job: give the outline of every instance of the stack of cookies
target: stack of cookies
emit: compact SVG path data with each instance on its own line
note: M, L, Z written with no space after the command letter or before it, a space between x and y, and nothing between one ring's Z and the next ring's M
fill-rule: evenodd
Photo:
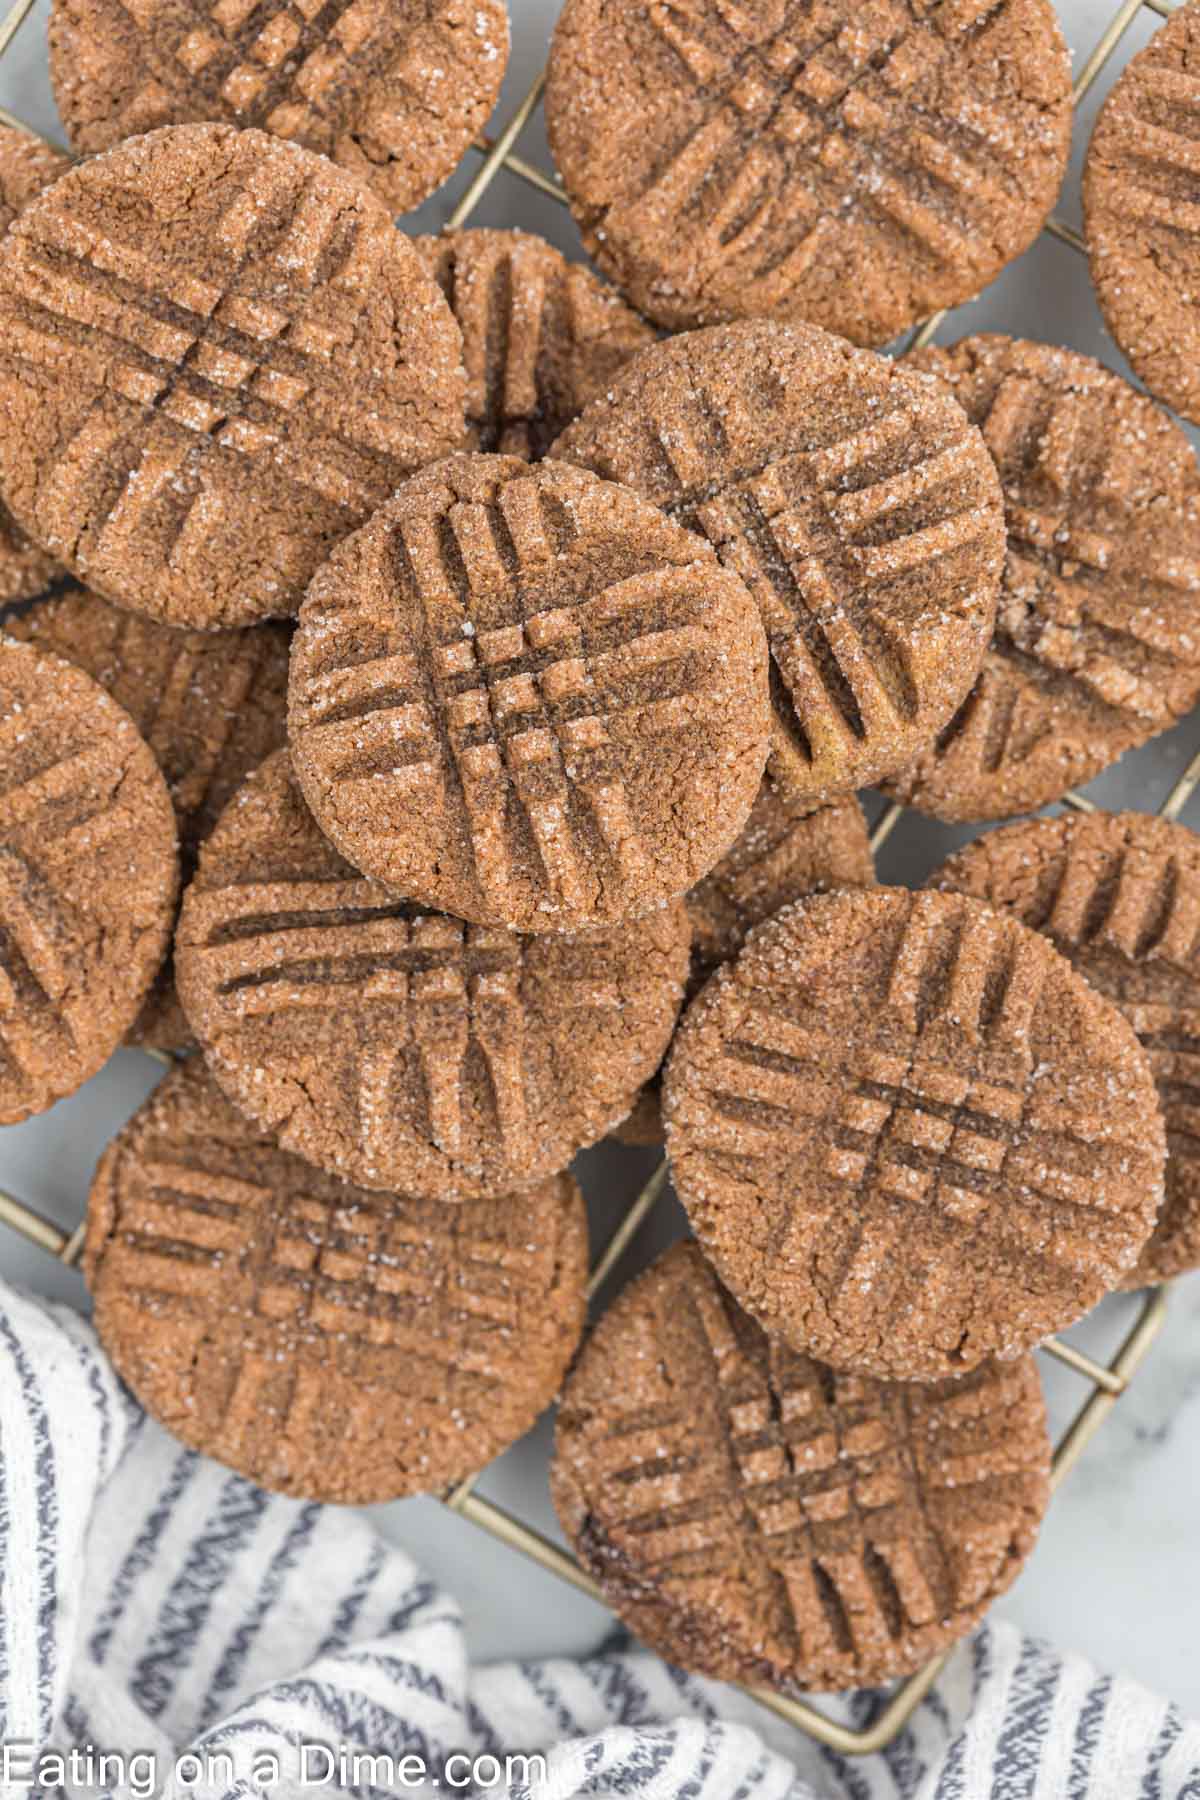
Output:
M1113 1291L1200 1264L1193 989L1200 980L1200 848L1182 826L1108 815L1020 822L970 845L918 893L877 887L858 789L874 784L943 820L994 820L1043 806L1192 709L1200 695L1200 476L1185 438L1157 404L1084 356L991 336L893 361L873 347L930 310L973 294L1037 234L1061 181L1071 131L1067 54L1047 0L777 7L567 0L552 50L547 122L582 235L614 287L525 233L466 231L410 242L392 222L451 170L495 100L509 39L500 0L274 14L223 4L209 15L55 0L51 66L77 164L0 133L0 598L23 601L0 641L0 1121L16 1123L78 1088L125 1039L181 1058L105 1152L92 1185L85 1262L102 1340L141 1402L183 1440L278 1491L355 1504L448 1489L517 1440L565 1383L552 1485L565 1531L619 1613L673 1661L721 1677L841 1689L905 1672L967 1630L1023 1564L1049 1494L1049 1443L1031 1348ZM571 1160L608 1134L665 1145L693 1233L627 1289L584 1344L588 1225Z

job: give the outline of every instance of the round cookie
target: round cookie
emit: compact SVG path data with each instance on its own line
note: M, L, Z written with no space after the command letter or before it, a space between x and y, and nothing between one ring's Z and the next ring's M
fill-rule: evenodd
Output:
M990 1361L963 1379L919 1386L888 1384L836 1372L769 1339L724 1290L693 1244L677 1244L619 1296L597 1324L567 1382L559 1411L551 1484L562 1527L610 1604L647 1645L684 1670L790 1692L861 1687L908 1673L969 1631L1018 1573L1034 1544L1049 1497L1050 1453L1044 1403L1032 1357L1005 1366Z
M883 344L914 321L973 296L1034 240L1053 205L1066 170L1072 121L1070 57L1050 0L962 0L934 7L914 0L821 0L817 4L647 5L641 0L566 0L553 39L545 108L551 148L587 248L639 309L672 331L764 314L808 320L862 344Z
M1148 45L1131 60L1109 92L1095 124L1084 164L1082 190L1085 230L1092 278L1107 327L1135 370L1151 391L1194 423L1200 423L1200 265L1193 148L1197 102L1195 68L1200 46L1200 5L1184 3L1158 29Z
M584 1327L588 1245L586 1209L569 1174L517 1194L452 1207L354 1189L279 1149L226 1101L198 1061L170 1074L106 1149L92 1182L84 1263L102 1345L141 1404L183 1442L270 1489L326 1502L361 1505L444 1488L472 1474L521 1437L553 1399Z
M1200 697L1200 642L1195 623L1200 581L1200 478L1194 453L1183 432L1145 395L1089 357L1039 343L987 335L917 353L907 361L945 381L987 441L1000 473L1007 508L1008 548L994 636L975 685L950 724L910 768L884 785L891 795L944 821L978 820L1039 809L1180 719Z
M951 396L927 376L846 344L813 326L752 322L679 337L644 351L560 439L552 453L635 488L682 523L705 534L758 600L772 652L772 767L779 781L811 808L904 767L947 725L973 682L991 634L1004 552L1003 503L995 470L981 436Z
M358 875L323 837L293 780L285 751L248 778L201 851L198 873L184 899L175 945L178 992L213 1072L230 1098L288 1151L363 1186L447 1201L492 1196L554 1174L623 1115L666 1049L680 1005L687 968L688 930L683 907L669 908L611 932L527 938L431 912Z
M129 8L119 0L54 0L49 27L50 73L56 103L76 151L91 154L158 127L208 121L261 129L330 158L372 189L393 215L416 207L451 175L494 109L507 66L511 36L505 0L358 0L327 10L314 0L257 7L249 0L194 1Z
M0 1124L11 1124L45 1110L94 1075L127 1033L167 950L178 888L178 857L174 814L162 775L129 716L83 671L0 636Z
M414 476L317 574L305 599L290 661L289 734L295 775L322 830L354 867L417 900L470 920L528 931L585 929L634 917L682 894L712 868L736 838L754 801L766 756L769 715L766 642L750 594L704 542L627 490L561 463L530 466L515 458L475 455L448 459Z
M898 1380L935 1380L971 1369L990 1356L1012 1357L1078 1318L1127 1276L1146 1246L1163 1195L1164 1135L1150 1065L1124 1017L1091 990L1040 934L963 896L880 889L814 898L788 908L754 933L739 959L719 970L686 1014L666 1066L664 1116L676 1190L721 1279L769 1333L842 1369Z
M437 280L463 333L467 383L468 449L537 459L637 351L655 341L655 332L617 294L583 265L570 263L542 238L519 230L469 229L413 239L413 245Z
M98 593L172 625L216 629L294 612L317 564L418 466L458 445L463 434L465 386L460 334L437 287L384 208L356 180L317 156L262 133L199 124L154 132L77 166L27 208L0 246L0 484L16 521Z
M693 995L716 968L739 952L751 930L785 905L804 896L837 888L875 885L875 871L867 826L859 801L854 797L811 813L799 813L768 777L763 784L742 834L724 860L684 898L692 929L692 960L689 990ZM639 1148L663 1143L659 1082L657 1078L644 1089L628 1118L612 1134L627 1145Z
M190 880L202 842L244 777L285 742L289 634L281 624L266 624L237 633L184 632L126 611L73 587L6 621L8 635L58 655L86 671L127 711L154 753L167 781L178 823L182 882ZM170 1050L190 1041L190 1030L175 993L171 960L167 957L129 1037L133 1043Z
M57 151L32 134L0 123L0 238L20 212L38 194L71 166L70 158ZM43 590L61 571L58 564L29 540L0 502L0 604L33 596Z
M1044 933L1094 989L1120 1009L1137 1034L1154 1072L1166 1127L1167 1156L1164 1204L1152 1237L1122 1285L1136 1287L1163 1280L1200 1265L1200 957L1200 838L1183 826L1143 814L1094 814L1025 821L985 835L949 859L929 880L929 886L970 895Z

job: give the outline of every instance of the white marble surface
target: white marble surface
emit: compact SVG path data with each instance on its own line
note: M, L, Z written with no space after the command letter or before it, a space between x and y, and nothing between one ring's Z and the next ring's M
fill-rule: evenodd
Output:
M1054 1503L1038 1551L1000 1610L1022 1626L1089 1654L1101 1667L1128 1672L1200 1715L1200 1660L1195 1647L1200 1584L1200 1275L1176 1286L1168 1325L1137 1380ZM600 1609L426 1500L379 1509L379 1523L461 1596L478 1655L585 1651L599 1644L611 1623ZM0 1133L0 1183L68 1226L80 1218L91 1168L102 1145L158 1078L154 1063L123 1052L87 1089L43 1118ZM976 328L997 328L1074 345L1122 368L1120 356L1103 334L1082 260L1062 244L1044 240L977 302L946 322L944 340ZM1096 783L1091 791L1104 805L1150 808L1158 804L1200 742L1200 715ZM57 130L45 76L44 15L39 7L0 66L0 103L46 130ZM552 1531L545 1481L546 1423L485 1476L482 1490ZM598 1239L602 1238L652 1165L643 1154L611 1149L582 1158ZM579 246L567 214L510 177L501 177L478 215L481 223L518 223L544 232L573 255ZM909 818L880 858L886 880L915 882L965 835ZM511 0L516 40L503 117L525 91L541 59L558 0ZM0 1229L0 1271L81 1306L85 1301L79 1279ZM1111 15L1110 0L1061 0L1064 25L1080 66ZM1073 1336L1108 1356L1134 1317L1136 1301L1113 1300ZM1086 1391L1076 1376L1045 1363L1046 1384L1056 1424L1062 1424ZM1077 171L1095 101L1084 107L1076 132L1076 164L1059 212L1078 222ZM672 1205L666 1204L623 1273L679 1228ZM1156 21L1143 11L1111 70L1148 37ZM462 177L421 214L427 228L443 222ZM524 154L548 167L540 126L533 126L522 143ZM1200 829L1200 802L1184 818Z

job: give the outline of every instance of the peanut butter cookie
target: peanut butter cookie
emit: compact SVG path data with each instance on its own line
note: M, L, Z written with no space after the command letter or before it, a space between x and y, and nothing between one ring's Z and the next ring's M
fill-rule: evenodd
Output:
M28 206L0 244L0 487L16 522L95 592L169 624L212 630L294 613L315 567L416 468L461 444L466 390L459 332L438 287L380 202L328 160L261 132L195 124L156 131L78 165Z
M908 1673L969 1631L1019 1572L1033 1547L1049 1496L1050 1453L1043 1400L1032 1358L985 1364L965 1378L925 1385L889 1384L834 1371L769 1338L721 1286L693 1244L678 1244L617 1298L593 1331L566 1386L558 1419L551 1487L564 1530L611 1605L648 1646L687 1671L789 1691L861 1687Z
M675 1184L703 1248L734 1295L770 1334L843 1370L897 1380L936 1380L965 1372L991 1356L1010 1358L1071 1323L1127 1278L1145 1249L1163 1197L1164 1131L1149 1060L1124 1017L1089 987L1042 935L963 896L878 889L816 897L789 907L753 934L740 956L717 973L692 1005L675 1039L664 1081L664 1116Z
M230 1098L284 1148L358 1185L447 1201L495 1196L554 1174L622 1117L663 1055L681 1005L690 933L681 905L604 933L528 937L431 912L350 868L321 834L292 778L287 753L279 752L238 791L201 852L198 874L185 895L176 940L176 978L183 1004L215 1076Z
M178 889L176 822L164 778L128 714L90 677L61 660L0 636L0 1124L12 1124L49 1107L95 1074L130 1029L167 950Z
M972 685L993 630L1004 551L1003 497L983 438L946 389L923 374L848 345L813 326L754 322L680 336L642 352L559 440L552 454L629 485L712 543L725 566L740 575L758 603L772 652L772 768L777 780L810 809L905 767L948 725Z
M738 576L723 569L710 546L628 490L558 462L531 467L515 458L478 455L446 459L413 478L319 572L306 595L290 663L289 726L293 768L320 827L354 867L417 900L467 919L529 931L591 928L641 914L679 896L713 868L743 827L761 779L768 738L767 645L754 603Z
M1068 161L1072 115L1070 58L1050 0L745 0L698 5L639 0L565 0L553 40L545 105L551 148L589 252L645 314L673 331L756 315L805 319L863 344L883 344L914 321L973 296L1033 241L1055 201Z
M321 1501L359 1505L439 1490L475 1472L523 1435L553 1398L580 1337L584 1319L588 1234L583 1197L567 1174L517 1194L449 1208L351 1187L279 1149L226 1101L198 1060L169 1075L106 1149L92 1183L84 1264L102 1344L139 1401L183 1442L270 1489Z

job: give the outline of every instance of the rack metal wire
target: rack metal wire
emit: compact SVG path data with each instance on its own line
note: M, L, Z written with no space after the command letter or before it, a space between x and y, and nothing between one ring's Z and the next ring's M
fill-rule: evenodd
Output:
M1148 1290L1111 1361L1102 1364L1068 1341L1053 1337L1038 1348L1085 1381L1090 1390L1053 1448L1052 1488L1062 1484L1129 1385L1165 1321L1168 1286ZM746 1689L763 1706L834 1751L849 1756L877 1753L902 1731L933 1684L951 1651L938 1655L883 1698L866 1727L854 1729L814 1702L759 1688ZM482 161L448 220L446 230L466 225L502 170L565 207L569 203L558 181L518 153L517 146L542 100L546 78L544 68L497 135L481 135L471 149ZM568 1552L527 1523L477 1492L477 1475L441 1497L448 1508L567 1583L603 1603L599 1587ZM587 1296L593 1301L640 1233L668 1186L669 1169L664 1159L632 1203L591 1271ZM16 1197L0 1190L0 1222L68 1267L75 1266L82 1251L86 1221L68 1233ZM1093 87L1141 11L1169 19L1179 0L1121 0L1073 85L1076 106ZM1177 821L1200 783L1200 747L1157 809L1158 817ZM0 58L5 56L36 0L16 0L0 24ZM883 811L870 836L877 853L898 825L906 809L894 802ZM1086 255L1085 239L1068 223L1052 215L1043 230L1078 253ZM948 314L943 310L922 323L905 340L901 353L929 344ZM60 151L64 147L1 107L0 121L29 132ZM1084 794L1070 793L1063 804L1085 813L1097 808ZM170 1067L175 1059L157 1052L146 1052Z

